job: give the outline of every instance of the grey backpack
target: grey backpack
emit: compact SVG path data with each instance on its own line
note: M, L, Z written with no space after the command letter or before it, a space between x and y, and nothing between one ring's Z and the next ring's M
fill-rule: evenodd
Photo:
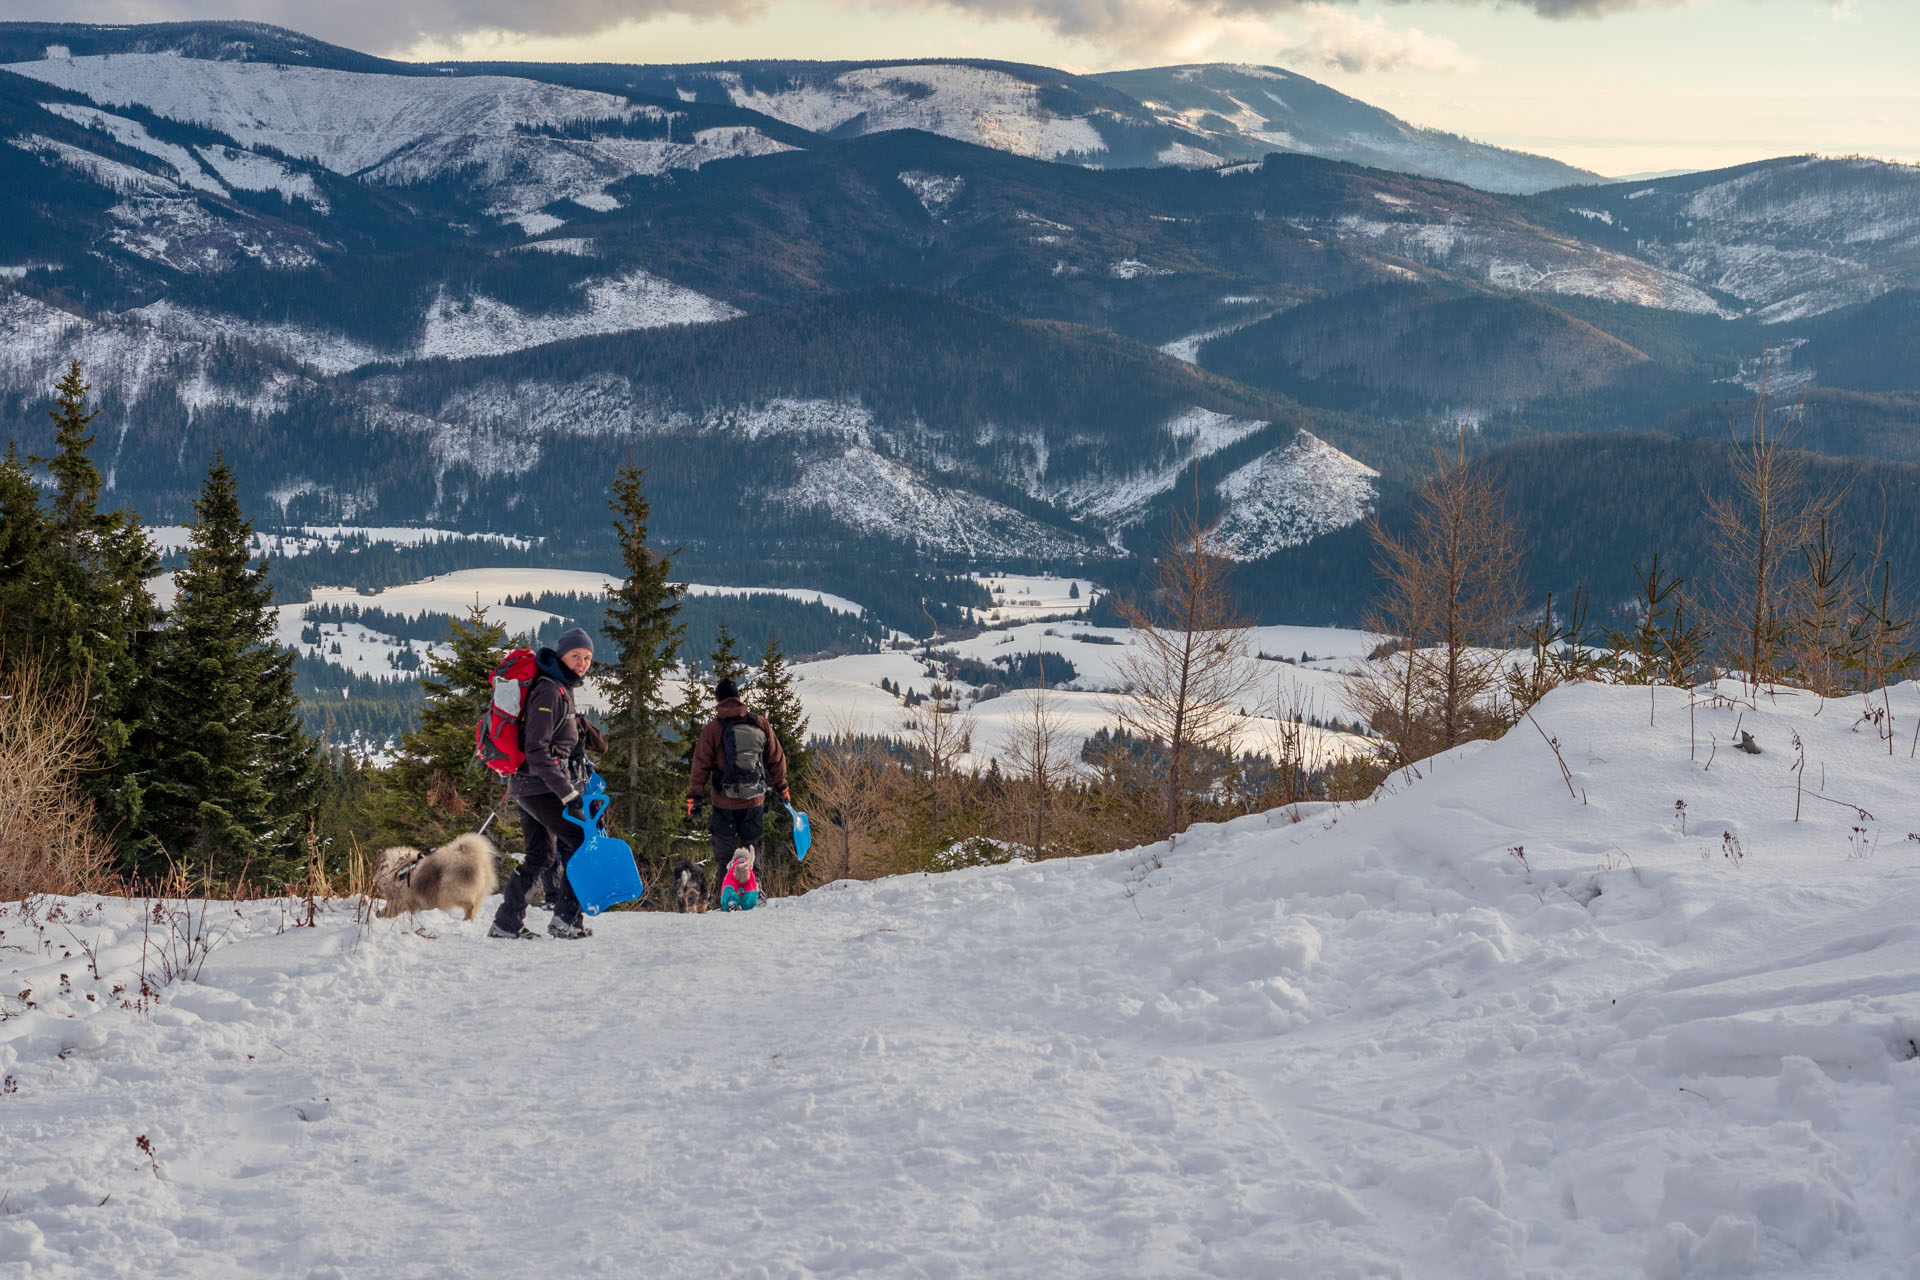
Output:
M768 734L760 727L757 716L723 719L721 739L723 763L719 784L722 793L732 799L749 800L762 797L767 791L764 758Z

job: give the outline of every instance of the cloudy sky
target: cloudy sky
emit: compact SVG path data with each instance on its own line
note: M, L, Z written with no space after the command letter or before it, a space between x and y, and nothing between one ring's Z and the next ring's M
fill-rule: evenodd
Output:
M418 60L455 58L662 62L755 58L989 57L1089 71L1193 61L1255 62L1289 67L1422 124L1536 152L1612 175L1724 165L1797 152L1860 153L1920 163L1920 0L1132 0L401 0L0 0L4 17L115 22L242 17L274 22L365 51Z

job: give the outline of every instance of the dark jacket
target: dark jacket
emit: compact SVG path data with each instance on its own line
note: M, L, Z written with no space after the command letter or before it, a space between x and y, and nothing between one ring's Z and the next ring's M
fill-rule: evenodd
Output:
M778 793L787 786L785 751L766 718L748 710L738 698L719 702L714 719L703 728L692 758L688 796L698 799L707 796L709 779L723 771L723 720L749 718L765 733L767 740L763 760L769 791ZM766 798L741 799L730 797L716 789L712 798L715 808L731 810L761 808Z
M552 648L542 648L537 659L540 674L527 691L520 742L527 760L509 780L508 795L515 797L550 794L564 801L571 801L580 791L569 771L569 763L579 752L579 731L574 708L572 691L582 680L563 666Z

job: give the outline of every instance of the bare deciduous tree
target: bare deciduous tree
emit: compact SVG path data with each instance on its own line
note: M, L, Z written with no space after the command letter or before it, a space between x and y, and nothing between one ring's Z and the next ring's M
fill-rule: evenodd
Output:
M1850 591L1851 571L1856 557L1851 553L1842 558L1832 538L1828 520L1822 516L1813 539L1799 550L1803 568L1790 588L1786 656L1796 681L1823 698L1835 697L1847 689L1851 639L1860 633Z
M855 842L873 840L880 816L887 811L898 773L877 742L844 726L836 726L825 738L818 740L811 789L817 808L826 819L830 841L838 843L840 879L852 876Z
M1005 747L1006 771L1013 784L1021 833L1034 859L1047 856L1049 819L1070 793L1067 789L1075 780L1080 737L1070 731L1058 703L1045 683L1044 669L1039 687L1020 695L1025 705L1012 717L1011 734Z
M1497 721L1487 699L1500 683L1504 659L1494 648L1504 645L1520 609L1519 570L1523 547L1506 509L1504 491L1483 464L1466 459L1463 436L1459 450L1414 494L1414 526L1405 538L1390 533L1375 516L1369 523L1386 589L1362 625L1390 639L1345 681L1349 703L1386 741L1395 765L1403 765L1487 733Z
M974 725L972 715L959 707L950 688L934 683L928 698L909 707L905 722L906 744L926 790L927 820L932 827L940 828L954 808L953 781L972 746Z
M1806 456L1791 447L1798 414L1778 433L1770 434L1764 381L1747 439L1736 440L1730 459L1734 478L1730 491L1705 495L1713 549L1722 578L1715 600L1715 631L1736 647L1734 658L1744 669L1745 679L1757 689L1782 675L1786 615L1791 587L1790 560L1809 545L1838 502L1838 493L1807 494L1804 490Z
M1148 601L1121 601L1116 609L1137 635L1116 665L1124 693L1110 706L1123 731L1160 745L1166 756L1161 786L1164 835L1169 837L1184 829L1191 798L1212 780L1203 776L1207 759L1233 759L1237 723L1237 705L1253 678L1245 641L1251 623L1238 609L1231 594L1228 561L1211 551L1212 526L1201 526L1196 514L1177 512L1157 565Z

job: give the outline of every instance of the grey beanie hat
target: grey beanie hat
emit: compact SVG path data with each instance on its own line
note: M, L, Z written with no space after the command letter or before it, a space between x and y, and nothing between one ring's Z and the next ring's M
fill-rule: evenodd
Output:
M555 652L561 656L578 649L585 649L591 655L594 648L590 635L584 628L574 627L561 632L555 645Z

